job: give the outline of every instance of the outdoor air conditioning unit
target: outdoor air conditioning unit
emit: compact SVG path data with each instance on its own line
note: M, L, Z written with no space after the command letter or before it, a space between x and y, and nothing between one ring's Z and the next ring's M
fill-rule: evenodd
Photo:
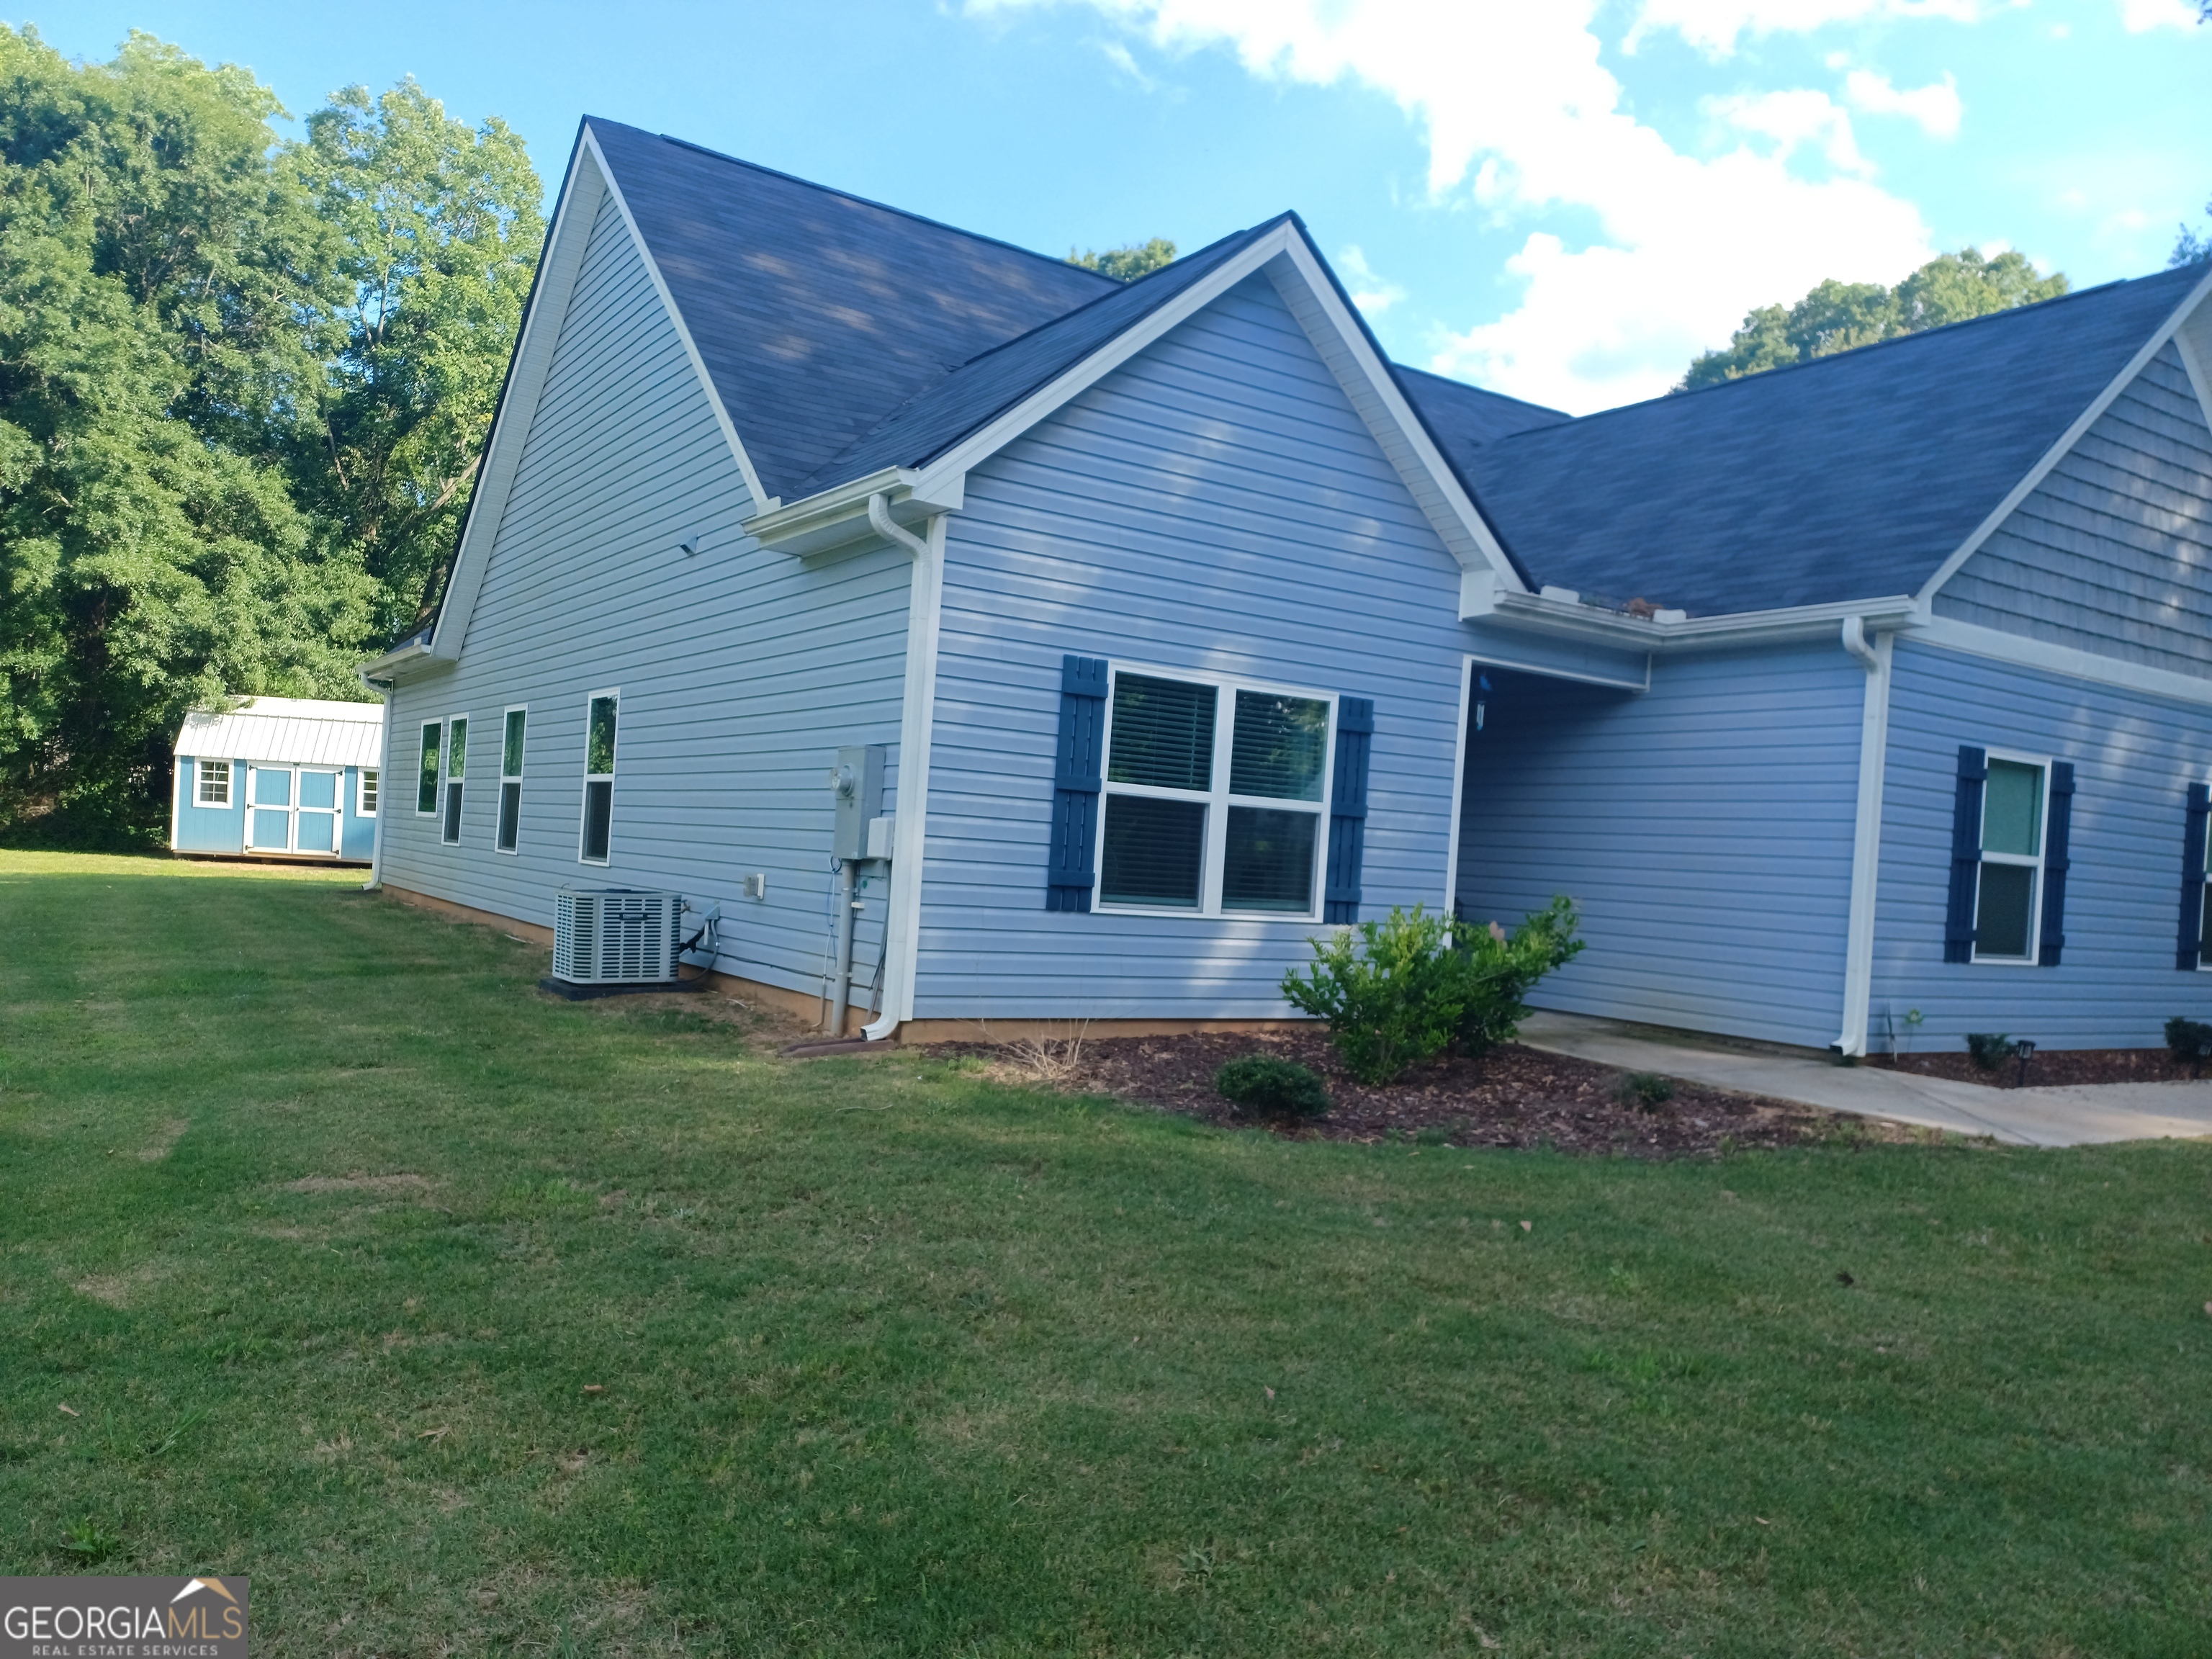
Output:
M574 985L663 983L676 981L683 901L677 893L623 889L556 889L553 976Z

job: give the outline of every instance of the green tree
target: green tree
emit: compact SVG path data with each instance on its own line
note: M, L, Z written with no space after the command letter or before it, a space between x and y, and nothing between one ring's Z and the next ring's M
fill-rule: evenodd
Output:
M386 640L404 634L418 619L456 540L544 240L541 184L520 137L496 118L471 130L410 79L375 98L359 85L339 92L308 119L309 138L280 157L279 174L296 183L337 242L335 298L313 319L329 366L319 398L301 410L292 462L298 500L356 548L378 586L377 627Z
M2063 295L2069 286L2063 273L2040 278L2025 256L2010 250L1990 258L1971 246L1930 260L1894 287L1825 280L1791 307L1771 306L1750 312L1726 349L1700 354L1675 390L1687 391Z
M2209 224L2203 234L2196 234L2185 222L2179 228L2178 240L2169 257L2169 268L2175 268L2212 260L2212 224ZM2212 217L2212 201L2208 201L2206 206L2207 217ZM2212 0L2205 0L2209 16L2212 16Z
M1155 238L1140 244L1132 244L1100 252L1087 251L1079 253L1072 249L1067 262L1125 282L1133 281L1167 265L1177 257L1177 246L1171 240Z
M72 67L31 32L0 28L0 827L88 842L150 835L165 805L169 739L186 708L236 690L359 696L349 664L368 639L370 586L351 550L323 537L292 501L268 411L317 393L319 369L301 319L323 301L327 233L270 167L275 98L234 65L211 70L148 36L134 33L110 64Z

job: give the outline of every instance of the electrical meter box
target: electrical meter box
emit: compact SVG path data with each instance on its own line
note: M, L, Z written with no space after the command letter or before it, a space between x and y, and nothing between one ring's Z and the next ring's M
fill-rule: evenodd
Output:
M833 856L842 860L863 860L869 857L868 827L870 820L881 815L886 748L883 745L840 747L831 779L836 806Z

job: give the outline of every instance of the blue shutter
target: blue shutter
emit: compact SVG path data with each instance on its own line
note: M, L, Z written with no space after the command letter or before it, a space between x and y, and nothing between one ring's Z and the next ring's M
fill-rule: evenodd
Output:
M2038 962L2044 966L2059 966L2064 942L2063 928L2070 842L2070 817L2075 788L2074 767L2070 763L2055 762L2051 769L2048 823L2046 830L2044 885Z
M1088 913L1091 908L1099 800L1102 786L1102 744L1109 675L1108 661L1070 654L1064 657L1048 870L1047 909L1054 912Z
M2188 787L2179 922L2175 966L2182 971L2193 972L2200 967L2205 881L2208 817L2212 817L2212 793L2205 783L2195 783Z
M1370 749L1374 724L1372 700L1352 697L1339 698L1328 864L1324 896L1324 922L1346 925L1358 921Z
M1958 750L1952 859L1943 956L1946 963L1971 962L1975 934L1974 921L1979 863L1983 791L1987 771L1985 750L1964 744Z

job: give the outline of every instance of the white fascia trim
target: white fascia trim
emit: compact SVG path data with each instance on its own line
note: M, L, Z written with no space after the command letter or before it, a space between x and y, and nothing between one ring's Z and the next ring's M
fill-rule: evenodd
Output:
M410 641L357 666L356 674L364 684L380 690L407 677L405 671L411 667L433 661L432 647L417 641Z
M941 514L931 518L920 538L893 524L884 538L909 554L912 568L894 823L894 849L884 945L886 969L882 1017L861 1028L865 1037L873 1042L893 1036L903 1023L913 1018L926 849L932 742L948 520Z
M2126 690L2200 705L2212 705L2212 679L2124 660L1938 616L1913 630L1912 638L1927 645Z
M959 510L964 504L964 474L933 475L925 488L921 475L911 468L889 467L741 521L740 529L766 549L803 556L873 535L869 502L877 495L886 496L894 521L910 528L936 513Z
M1462 608L1462 620L1491 620L1510 627L1636 652L1669 653L1834 637L1844 621L1856 617L1867 632L1885 632L1922 626L1924 620L1911 598L1894 596L1677 620L1645 619L1562 599L1523 593L1497 592L1481 608Z
M2212 302L2209 302L2177 330L2174 337L2178 351L2209 427L2212 427Z
M1959 569L2034 490L2171 338L2174 337L2212 292L2212 273L2208 273L2116 376L2029 471L1924 583L1915 598L1925 607Z
M1866 674L1856 791L1852 867L1848 916L1842 1029L1836 1045L1845 1056L1860 1057L1867 1053L1879 878L1879 861L1893 661L1897 635L1885 632L1864 647L1872 661L1861 658ZM1860 655L1847 631L1845 647Z
M764 489L727 412L683 316L611 168L606 164L593 133L586 124L580 142L600 172L607 191L629 229L638 254L664 306L743 477L757 510L772 510L781 503Z
M1504 592L1525 592L1526 586L1479 509L1433 441L1389 369L1342 301L1316 252L1301 235L1290 237L1284 262L1269 264L1266 272L1409 489L1425 511L1464 571L1489 571ZM1288 281L1289 270L1295 269L1301 281Z
M580 142L547 237L538 280L520 327L508 380L489 433L428 653L449 660L459 657L481 583L550 369L559 329L581 265L592 222L606 185L595 148Z

